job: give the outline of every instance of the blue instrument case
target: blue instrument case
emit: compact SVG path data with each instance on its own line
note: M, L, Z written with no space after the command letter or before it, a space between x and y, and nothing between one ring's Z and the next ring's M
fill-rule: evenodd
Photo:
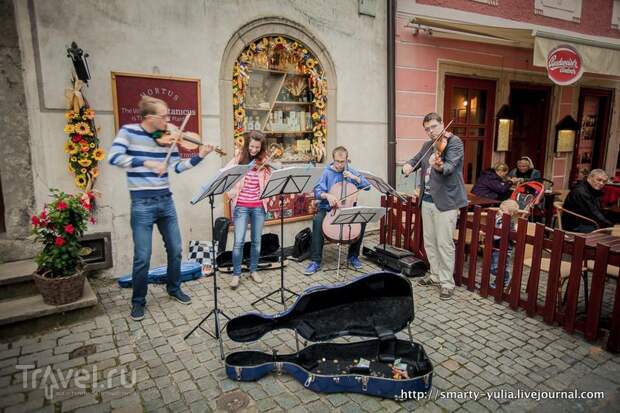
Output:
M256 341L269 332L281 329L291 329L304 339L315 343L293 354L280 355L274 350L272 354L256 351L240 351L229 354L225 360L226 373L230 379L241 381L255 381L272 372L290 374L311 391L327 393L352 392L394 399L410 392L421 394L429 391L432 384L433 367L421 344L412 341L410 330L408 340L395 337L397 333L410 325L414 318L414 307L411 282L407 278L391 272L380 272L359 277L348 283L331 286L319 286L308 289L286 311L273 315L250 313L232 319L227 325L228 336L234 341L246 343ZM326 341L345 336L372 338L348 343L335 343Z

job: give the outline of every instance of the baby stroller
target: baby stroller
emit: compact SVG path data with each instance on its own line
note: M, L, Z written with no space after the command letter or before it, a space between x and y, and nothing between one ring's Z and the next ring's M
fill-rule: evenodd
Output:
M516 186L516 187L512 194L510 199L515 200L519 205L519 209L526 211L531 221L533 217L534 208L540 206L543 199L545 189L543 183L535 181L527 181Z

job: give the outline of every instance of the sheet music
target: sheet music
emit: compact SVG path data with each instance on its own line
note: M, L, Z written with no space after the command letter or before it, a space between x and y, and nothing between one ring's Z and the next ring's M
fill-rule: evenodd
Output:
M270 197L281 194L295 194L311 192L317 184L323 172L323 168L319 168L311 166L298 167L294 166L280 169L273 171L260 197L261 199Z
M200 192L191 200L191 204L195 204L211 195L219 195L230 190L232 186L236 184L247 172L253 165L236 165L229 168L219 170L215 176L207 181L201 188Z
M337 210L337 213L333 221L333 224L342 224L365 223L373 223L379 221L385 214L385 209L380 207L354 206L356 207L342 208Z
M400 199L401 201L406 202L406 199L387 183L384 179L366 171L359 171L369 182L373 187L383 194L390 195L394 196Z

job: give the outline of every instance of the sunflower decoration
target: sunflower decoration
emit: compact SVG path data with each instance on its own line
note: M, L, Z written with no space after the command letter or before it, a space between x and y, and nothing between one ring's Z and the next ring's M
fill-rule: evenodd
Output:
M313 159L320 162L324 157L327 138L327 83L320 62L301 42L279 35L275 36L266 36L249 43L247 47L241 52L238 59L233 68L232 86L233 92L233 109L235 146L240 148L243 144L243 138L245 121L248 114L245 109L245 95L251 69L256 68L277 69L291 71L304 75L308 82L308 89L311 93L310 109L312 125L311 129L312 149Z
M97 161L101 161L104 159L105 155L105 153L103 149L102 148L98 148L93 151L93 158Z
M85 174L81 174L76 176L75 181L76 186L82 189L85 189L88 181L86 176Z
M89 135L91 132L90 128L88 124L84 122L79 122L74 126L76 134L77 133L83 135Z
M83 115L84 119L90 120L94 119L95 113L95 111L91 109L86 109Z
M78 162L81 166L86 167L90 166L92 164L92 160L91 160L87 158L83 158L78 161Z
M78 149L76 145L70 140L68 140L65 144L64 149L65 153L72 154L72 155L77 153L78 151Z
M69 156L67 170L70 174L75 174L74 182L77 187L84 190L92 184L91 180L99 175L98 162L105 160L105 151L99 147L100 142L97 136L98 132L94 122L96 112L85 103L78 111L72 108L65 113L66 124L63 131L69 135L64 144L64 150Z

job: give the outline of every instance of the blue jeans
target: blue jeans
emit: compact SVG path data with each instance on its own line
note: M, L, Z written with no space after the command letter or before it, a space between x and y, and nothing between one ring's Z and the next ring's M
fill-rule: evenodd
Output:
M493 248L492 252L490 272L492 276L497 276L499 259L499 249ZM510 280L510 269L512 258L512 246L510 245L507 251L506 258L506 264L504 276L505 284L507 280Z
M243 252L245 241L245 237L248 221L251 221L251 246L250 271L254 273L257 269L261 246L261 239L263 226L265 219L265 211L263 207L246 207L236 206L233 214L234 230L233 261L233 276L241 276L241 264L243 256Z
M182 253L181 238L175 206L171 195L132 200L131 206L131 224L134 247L132 278L133 288L132 305L145 305L146 301L148 274L152 249L152 240L153 224L156 224L164 242L167 255L167 290L169 294L174 294L180 290L180 278Z

